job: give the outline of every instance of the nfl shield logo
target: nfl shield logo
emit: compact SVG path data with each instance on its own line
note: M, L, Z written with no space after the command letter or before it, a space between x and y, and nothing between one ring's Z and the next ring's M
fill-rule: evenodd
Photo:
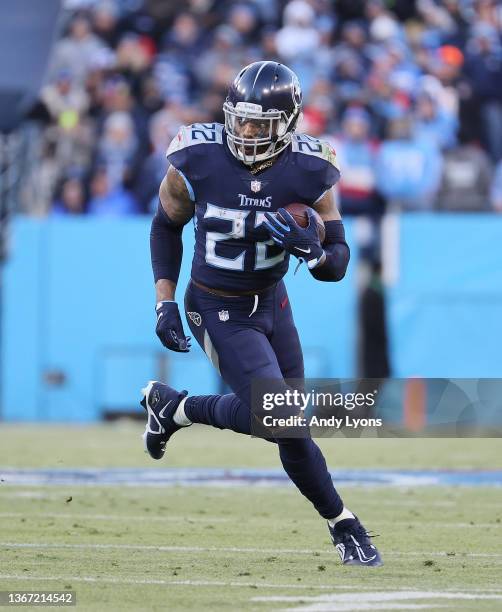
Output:
M229 315L228 310L222 310L218 312L218 313L220 321L226 322L229 318Z
M251 186L251 190L255 193L259 192L261 189L261 181L256 180L252 180L250 186Z

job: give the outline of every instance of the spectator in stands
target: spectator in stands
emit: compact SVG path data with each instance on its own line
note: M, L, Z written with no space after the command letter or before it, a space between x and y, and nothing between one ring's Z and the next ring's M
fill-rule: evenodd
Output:
M463 53L457 48L449 45L445 45L436 50L437 52L428 64L428 70L439 82L442 87L433 86L433 94L439 105L444 112L451 116L453 122L458 123L460 101L459 98L459 90L461 86L461 72L464 61ZM427 75L422 78L422 82L435 82ZM465 83L462 83L462 88L465 88ZM466 96L463 92L462 97Z
M368 44L368 34L363 22L358 20L352 20L347 22L342 26L341 33L341 40L334 50L335 57L339 54L343 54L347 52L355 53L360 57L365 73L368 72L372 62L372 57L375 52L375 46Z
M502 48L500 42L500 37L495 27L485 22L479 22L472 28L472 37L468 43L465 70L471 84L475 98L479 104L483 130L483 139L494 163L502 158Z
M339 184L340 203L342 213L346 215L380 215L383 211L382 203L376 191L376 165L377 143L370 138L370 116L364 109L357 107L347 109L342 119L342 130L340 136L334 140L334 145L340 165L343 170Z
M90 165L94 142L95 133L93 124L88 114L90 100L82 84L74 79L73 74L66 70L61 70L56 76L54 82L49 82L43 90L41 96L54 123L47 128L44 135L46 142L52 143L52 149L55 157L57 178L64 176L67 168L79 168L86 169Z
M412 135L412 124L409 116L404 115L391 121L388 127L388 137L382 144L379 150L376 167L377 187L392 207L404 210L426 210L432 207L439 185L441 174L441 158L439 149L429 142L422 139L418 139Z
M361 57L355 52L347 49L337 54L335 68L333 75L333 79L336 85L337 96L340 104L344 105L349 104L353 101L362 100L364 98L363 91L366 76L364 63Z
M208 89L214 86L215 77L222 66L229 66L229 70L236 74L245 63L245 49L240 45L241 39L237 31L229 25L221 25L215 30L213 41L211 45L206 52L196 59L193 67L198 81L201 86Z
M502 213L502 160L498 162L495 173L492 185L491 186L490 198L493 209L497 212Z
M85 188L83 183L79 176L68 176L62 183L59 189L60 194L53 204L52 209L52 214L56 216L79 215L85 213Z
M468 33L468 23L463 13L459 0L445 0L440 3L434 0L418 0L417 7L419 13L431 31L436 32L441 42L463 46L466 41Z
M457 124L455 116L441 108L439 102L437 95L430 90L424 89L419 93L415 103L414 116L414 135L419 139L423 139L431 143L432 146L441 149L451 148L456 142L456 135ZM438 87L442 86L438 82Z
M62 70L67 70L71 72L77 81L83 82L94 59L99 53L103 47L103 43L92 31L90 22L87 16L83 13L77 13L71 21L68 35L58 42L55 47L52 65L52 74L58 73Z
M112 48L117 45L121 32L118 19L119 13L117 3L113 0L100 0L93 6L91 15L92 23L92 27L94 32L102 41L106 45Z
M259 36L259 22L258 15L254 7L250 4L237 2L231 7L228 18L230 27L238 34L240 42L248 47L254 45L258 42Z
M276 43L278 54L286 63L311 56L317 51L320 40L320 35L315 26L315 14L314 10L310 4L303 0L293 0L285 6L283 17L284 21L284 26L277 32Z
M134 123L130 114L125 112L114 112L105 119L103 134L98 144L97 157L98 164L106 171L111 189L123 185L131 185L135 177L135 173L139 162L138 154L138 140L135 132Z
M402 39L404 35L402 28L395 15L388 9L384 0L369 0L366 4L366 16L369 21L369 30L371 38L376 42L382 42L390 40L395 40Z
M122 216L139 212L139 208L134 198L120 183L113 185L109 179L107 169L99 166L94 172L92 176L90 186L91 198L88 207L89 214L110 217Z
M45 130L42 137L42 148L51 155L45 155L40 162L41 167L52 166L51 171L57 181L63 177L68 168L80 168L84 174L91 165L92 155L95 144L95 128L94 123L88 112L91 102L81 83L76 80L67 70L59 72L54 82L50 82L42 91L42 96L53 122Z
M460 145L446 152L444 156L440 188L437 195L436 206L437 210L452 211L484 211L489 210L489 198L492 175L492 165L489 157L472 138L466 130L461 130L459 134Z
M70 127L78 124L82 116L87 112L89 105L89 100L84 88L79 84L75 83L71 70L64 69L57 74L54 81L46 86L42 92L42 98L49 112L55 121L63 127Z
M136 96L139 94L142 79L146 77L150 69L154 54L153 42L148 37L139 37L137 34L127 33L120 39L116 49L116 69L127 83Z
M99 98L96 121L97 121L98 133L102 134L105 130L106 119L115 112L128 114L133 121L134 127L133 127L139 149L144 153L147 147L148 121L147 111L142 107L131 86L122 74L115 73L110 75L102 81L98 94Z
M167 170L166 152L169 144L176 134L182 121L179 108L174 105L167 106L151 117L149 129L152 151L141 166L134 192L143 212L148 213L154 213L157 207L159 186Z
M336 128L336 123L338 116L339 101L336 97L335 88L332 82L327 77L319 77L312 82L312 86L305 100L303 115L306 117L311 113L314 118L314 125L309 125L305 128L300 129L300 131L305 131L309 134L320 137L328 131L334 131Z
M188 71L190 67L196 59L203 47L203 34L199 24L193 15L187 12L183 12L176 16L171 28L167 31L162 42L162 51L166 52L176 61L185 66Z

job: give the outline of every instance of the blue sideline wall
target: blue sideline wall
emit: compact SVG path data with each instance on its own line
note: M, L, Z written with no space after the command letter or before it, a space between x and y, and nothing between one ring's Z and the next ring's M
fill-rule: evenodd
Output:
M387 291L387 314L392 368L394 377L489 378L502 378L502 219L499 215L451 214L425 214L415 213L387 219L384 234L386 259Z
M140 387L149 379L161 376L172 385L198 393L213 393L219 390L219 380L202 351L195 343L189 355L180 355L164 350L155 336L154 290L149 260L149 218L106 220L89 218L37 220L19 217L12 222L9 258L2 272L1 418L5 420L36 421L91 421L100 419L104 411L129 410L137 407ZM307 376L353 377L356 373L356 306L355 265L358 253L352 248L352 265L344 283L332 284L315 282L303 267L294 277L289 271L287 283L304 350ZM185 228L185 254L177 298L182 302L182 290L188 281L193 239L192 225ZM347 221L347 233L351 243L352 225Z

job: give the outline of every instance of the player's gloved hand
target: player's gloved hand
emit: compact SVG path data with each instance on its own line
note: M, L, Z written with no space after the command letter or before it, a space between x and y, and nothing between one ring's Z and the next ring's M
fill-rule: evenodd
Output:
M309 225L305 228L300 227L295 221L293 217L283 208L279 208L277 212L282 218L282 220L267 212L265 214L266 219L264 223L268 230L272 239L286 251L303 261L306 261L309 269L314 268L319 262L324 253L319 238L316 222L313 211L308 211L309 221Z
M176 352L188 352L191 346L190 342L191 338L185 336L177 303L173 301L162 301L156 304L157 321L156 328L156 333L163 345L167 348Z

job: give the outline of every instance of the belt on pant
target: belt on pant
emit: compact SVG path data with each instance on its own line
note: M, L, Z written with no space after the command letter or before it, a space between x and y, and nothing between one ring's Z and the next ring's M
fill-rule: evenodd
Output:
M276 283L265 288L245 291L237 291L229 294L227 290L221 290L214 288L208 287L192 278L191 281L195 286L204 291L218 296L227 297L233 297L252 296L261 294L269 290L274 287Z

